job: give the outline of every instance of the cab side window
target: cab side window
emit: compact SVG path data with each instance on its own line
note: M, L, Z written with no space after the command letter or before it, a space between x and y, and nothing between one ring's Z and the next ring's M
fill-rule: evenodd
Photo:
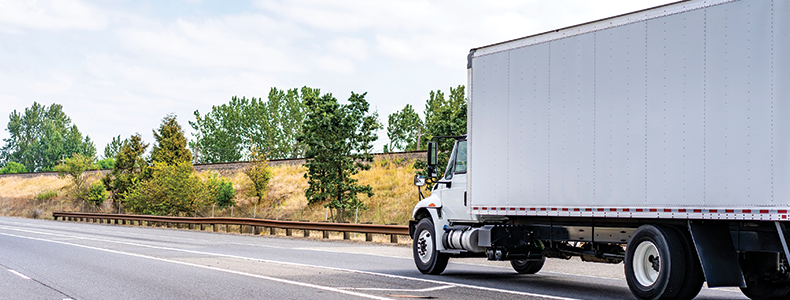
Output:
M454 173L459 174L465 174L467 170L467 141L462 141L458 143L455 155L455 160Z

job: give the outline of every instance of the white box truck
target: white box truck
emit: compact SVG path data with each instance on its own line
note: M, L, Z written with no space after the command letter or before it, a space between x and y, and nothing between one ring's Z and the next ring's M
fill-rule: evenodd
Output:
M547 258L578 257L587 262L624 263L625 277L633 295L640 299L694 299L706 280L709 287L736 286L752 299L784 299L790 296L790 278L788 220L790 205L790 0L689 0L473 49L468 55L468 135L457 137L445 173L427 177L435 182L430 196L417 203L410 224L415 264L422 273L441 274L451 257L485 257L490 260L509 260L518 273L538 273ZM428 155L429 173L436 173L437 156L437 144L431 141Z

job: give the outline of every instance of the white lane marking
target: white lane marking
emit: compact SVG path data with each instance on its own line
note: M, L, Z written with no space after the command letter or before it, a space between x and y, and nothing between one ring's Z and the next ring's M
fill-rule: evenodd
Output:
M373 291L385 291L408 292L427 292L441 290L451 288L454 286L439 286L435 287L422 289L398 289L376 288L354 288L352 287L342 288L340 289L350 290Z
M24 279L28 280L32 279L31 278L21 273L14 270L8 269L8 271Z
M299 286L323 290L371 299L377 299L388 300L389 298L382 297L371 295L330 287L295 281L237 271L224 269L179 261L172 260L145 255L107 249L89 246L66 242L17 235L4 233L0 233L2 235L39 241L55 243L111 253L119 254L165 262L200 268L234 274L262 279L277 282Z
M559 300L578 300L580 299L542 294L501 289L442 281L381 273L349 269L296 263L254 258L225 254L183 249L167 247L154 246L142 244L101 239L90 238L43 232L37 232L30 230L11 228L0 226L1 228L26 232L88 240L108 242L155 249L175 251L188 253L230 258L277 264L287 265L311 268L318 268L343 272L370 275L398 279L409 280L450 286L502 293ZM41 239L43 241L49 241L59 243L67 243L58 241ZM4 233L0 233L0 235L17 236L12 234ZM130 253L129 255L139 255ZM39 239L30 237L30 239ZM95 248L99 250L104 248ZM17 237L28 238L23 236ZM105 250L108 251L116 251L114 250Z

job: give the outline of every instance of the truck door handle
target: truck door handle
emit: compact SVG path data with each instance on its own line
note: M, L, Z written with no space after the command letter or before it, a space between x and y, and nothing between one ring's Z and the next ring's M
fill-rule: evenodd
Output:
M467 193L465 190L464 195L464 206L467 206Z

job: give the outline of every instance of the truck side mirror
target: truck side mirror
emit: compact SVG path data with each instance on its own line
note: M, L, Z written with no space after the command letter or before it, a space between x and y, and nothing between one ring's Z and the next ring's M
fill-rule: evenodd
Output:
M425 185L426 181L426 179L424 175L415 175L414 178L414 185L420 187Z
M428 144L427 151L427 164L429 167L438 165L438 158L437 154L438 150L438 143L434 141L430 141Z

